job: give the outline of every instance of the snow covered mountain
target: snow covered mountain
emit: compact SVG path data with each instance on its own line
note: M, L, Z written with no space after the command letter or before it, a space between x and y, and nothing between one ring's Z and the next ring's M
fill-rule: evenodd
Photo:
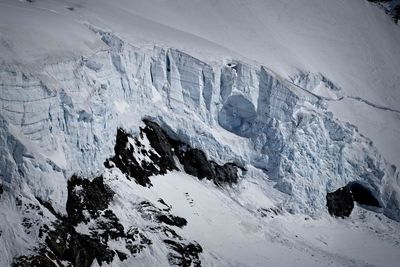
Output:
M273 1L239 0L165 1L107 0L42 0L30 1L0 0L0 215L0 266L292 266L296 264L311 266L397 266L400 259L400 87L400 52L400 27L376 4L365 0L343 1L321 0ZM397 1L381 4L393 11Z

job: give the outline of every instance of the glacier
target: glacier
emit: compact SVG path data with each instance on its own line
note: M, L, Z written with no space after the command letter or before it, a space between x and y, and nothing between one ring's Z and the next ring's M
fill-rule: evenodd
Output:
M397 116L398 112L393 103L387 107L371 100L371 95L362 98L348 93L348 83L336 83L336 77L306 65L299 67L289 76L282 75L278 69L237 56L214 59L203 58L197 53L163 44L143 45L133 42L123 34L83 21L77 21L92 35L83 42L97 47L88 53L79 51L68 56L43 58L44 64L22 64L4 60L0 66L0 186L0 209L3 220L0 224L0 250L5 253L0 258L0 265L9 266L17 256L31 254L42 240L37 237L44 225L68 218L70 211L67 207L69 182L79 176L94 181L100 176L115 193L113 200L107 204L113 215L102 214L76 226L76 233L87 233L108 219L118 217L125 230L130 228L133 222L140 226L134 236L155 250L145 248L138 258L123 261L121 257L108 264L119 266L134 264L141 266L172 264L164 258L169 248L162 241L169 233L155 231L159 223L148 219L162 215L168 218L186 218L187 226L174 228L177 234L173 246L194 247L196 254L191 260L195 263L218 266L244 265L263 266L263 251L291 253L293 247L304 264L316 265L334 260L340 265L365 265L367 260L355 259L339 247L330 254L318 246L335 240L327 238L308 239L312 230L319 231L328 224L337 228L343 224L354 230L359 220L373 223L374 230L395 245L386 251L390 257L396 255L398 226L400 219L400 176L398 167L365 132L363 128L344 120L333 111L330 105L346 100L357 101L368 106ZM238 183L222 186L194 179L177 163L177 169L151 178L153 186L145 190L133 181L127 181L119 170L107 168L104 163L113 156L117 133L120 128L132 137L140 136L144 120L154 121L171 137L205 153L207 159L221 165L228 162L241 167ZM377 207L355 206L349 221L331 221L327 207L327 194L351 184L360 184L377 200ZM203 236L201 231L208 231L216 236L220 233L227 243ZM358 245L362 245L363 237L346 230L340 230L343 235L360 238ZM117 250L122 246L126 241L110 241L109 247ZM303 256L304 251L310 254L317 252L316 262ZM266 245L260 236L265 234L272 242ZM304 232L305 240L296 241L299 232ZM240 239L246 248L233 246ZM8 44L0 33L1 47ZM272 263L278 264L280 259L269 256ZM76 194L85 191L77 184ZM290 258L285 265L291 265L297 262ZM131 232L122 233L125 239ZM282 233L287 231L297 237ZM259 250L256 244L264 244Z
M108 50L96 52L91 57L49 65L39 73L15 69L5 69L1 71L2 137L3 148L1 165L5 186L11 188L24 182L31 188L33 194L50 201L61 210L67 198L60 188L72 174L92 175L102 169L102 164L112 150L116 128L121 127L129 131L135 131L143 118L151 118L159 123L171 133L195 147L210 152L209 156L217 162L234 161L244 165L251 165L262 170L266 179L275 180L277 189L287 194L287 208L295 213L302 212L312 215L319 215L325 211L325 194L353 181L360 181L366 183L382 205L384 213L399 221L399 171L379 154L369 139L360 134L355 126L338 121L325 107L324 99L306 89L315 85L315 79L306 79L293 83L278 76L263 66L254 66L238 61L225 62L219 65L210 65L178 50L155 47L150 54L128 44L113 34L97 30L98 37L109 46ZM222 129L225 134L221 135L215 134L216 129ZM326 79L316 79L324 83L331 87Z
M338 120L325 107L324 99L309 92L308 87L316 86L313 79L293 83L280 77L263 66L252 66L239 61L226 62L219 65L210 65L178 50L156 47L149 53L136 48L110 33L97 31L99 38L109 46L109 50L96 52L91 57L49 65L40 73L14 69L4 69L1 74L2 132L2 167L5 187L12 188L22 182L32 188L32 193L51 202L61 209L66 200L59 186L64 186L68 177L77 172L83 175L91 175L102 169L102 163L111 153L117 127L121 127L129 131L136 131L143 118L152 118L171 133L195 147L207 151L212 159L218 162L233 161L261 169L265 174L265 179L275 180L277 189L287 194L287 208L295 212L304 212L311 215L319 215L325 211L325 194L352 181L361 181L367 184L382 205L384 213L399 221L399 173L396 167L385 160L377 151L370 140L359 133L356 127ZM216 129L224 129L225 134L215 134Z

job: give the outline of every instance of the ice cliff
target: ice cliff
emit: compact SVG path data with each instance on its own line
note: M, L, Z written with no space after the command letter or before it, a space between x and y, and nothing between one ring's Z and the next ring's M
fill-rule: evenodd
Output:
M326 111L324 99L310 92L309 87L315 86L316 82L330 85L325 79L304 80L287 81L262 66L252 66L235 60L210 65L180 51L161 47L145 50L136 48L110 33L94 29L98 36L109 48L95 53L88 57L51 64L40 70L30 70L13 66L2 66L1 75L1 165L3 186L11 192L17 192L25 186L29 186L31 194L52 202L61 212L67 197L63 191L68 177L75 173L86 175L95 173L102 169L104 160L111 155L117 127L121 127L129 131L135 131L143 118L151 118L159 123L172 134L196 147L208 152L214 161L234 161L244 165L251 165L262 170L266 178L275 181L277 189L287 194L285 207L291 211L318 215L325 212L325 194L353 181L361 181L367 185L383 206L383 212L392 218L399 219L399 173L396 167L385 161L366 137L362 136L354 126L339 121Z

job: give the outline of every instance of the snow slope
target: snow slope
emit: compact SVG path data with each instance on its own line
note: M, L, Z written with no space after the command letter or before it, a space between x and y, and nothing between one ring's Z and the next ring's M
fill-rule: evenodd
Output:
M158 197L168 200L177 214L189 220L187 227L177 230L185 239L198 241L204 249L203 262L217 265L221 259L227 264L261 265L283 263L290 265L299 261L309 265L394 265L398 258L398 241L390 236L398 234L398 224L390 219L400 220L400 143L398 139L400 128L399 52L400 29L382 10L364 0L347 1L311 0L287 1L219 1L207 0L203 1L53 0L22 1L2 0L0 4L0 142L0 175L5 192L0 203L7 218L1 225L1 246L7 252L0 262L9 264L15 256L25 254L39 243L34 233L23 228L26 223L16 199L39 206L37 198L49 202L58 214L66 214L67 181L75 172L88 177L104 172L104 161L112 156L117 129L121 127L133 135L137 135L143 118L149 118L157 122L172 136L204 151L208 158L220 163L234 162L251 170L243 176L237 188L224 191L212 185L194 180L189 175L172 173L151 178L155 186L148 190L132 184L137 195L155 202ZM379 201L381 208L373 212L357 207L350 220L362 224L360 231L348 221L329 219L326 208L326 194L353 181L362 182ZM278 206L282 214L270 221L253 214L254 210ZM166 263L164 247L155 245L154 257L159 264ZM342 240L348 237L354 241L346 251L334 237L339 231ZM125 209L130 208L116 202L112 209L123 221ZM124 185L117 183L113 188L120 195L119 203L124 203ZM183 194L190 189L189 195L200 208L187 206ZM313 218L295 226L294 222L305 216ZM293 257L276 257L282 251L293 253ZM226 226L213 218L222 213ZM379 228L382 234L367 231L368 227ZM248 182L255 176L258 189ZM321 237L313 237L313 230L322 232ZM304 239L286 235L287 230ZM218 240L210 238L218 234L225 237ZM208 200L198 195L210 195ZM212 234L203 236L205 229ZM53 222L54 214L47 218Z
M265 197L265 193L256 185L251 183L255 181L243 181L239 188L240 194L234 191L227 195L218 188L203 183L179 173L171 173L164 176L154 177L154 188L149 189L149 198L155 201L160 197L170 204L174 213L188 219L188 225L181 230L184 235L196 240L220 262L224 262L231 266L261 266L270 265L291 266L295 265L306 266L327 266L331 265L364 266L368 264L376 265L397 266L399 258L399 248L392 245L398 242L398 222L390 230L384 226L384 230L380 229L379 223L374 222L373 227L378 230L368 229L368 223L364 222L376 216L358 207L349 222L333 219L307 220L307 216L297 216L271 213L264 217L260 217L254 207L261 205L265 208L274 207L273 201ZM381 236L382 232L386 235L392 233L395 240L391 240L386 236ZM357 216L364 216L369 218L360 221ZM254 195L263 197L253 199ZM371 220L379 221L378 217Z

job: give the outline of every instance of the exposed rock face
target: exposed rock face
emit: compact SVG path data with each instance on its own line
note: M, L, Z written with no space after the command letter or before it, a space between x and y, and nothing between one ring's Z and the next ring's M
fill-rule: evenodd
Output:
M160 155L151 146L152 143L160 147L162 140L154 140L150 144L145 132L141 129L140 135L137 137L133 137L121 129L118 129L116 143L114 150L116 155L104 164L109 168L113 166L113 164L130 178L133 178L138 183L143 186L150 186L151 184L149 177L153 175L161 174L165 174L167 170L172 170L176 169L175 164L172 158L165 154ZM151 130L147 129L147 133Z
M181 227L185 226L187 223L186 219L177 216L171 215L159 214L161 215L157 215L157 220L168 225L170 225L174 226Z
M67 209L68 217L61 221L55 223L55 230L49 232L45 240L48 247L60 260L71 262L75 266L91 266L95 258L101 264L102 262L111 263L114 257L116 252L107 247L108 240L125 237L124 229L112 211L107 209L109 204L113 197L113 192L104 182L103 177L96 177L91 181L76 176L72 176L68 184L68 199L66 209ZM92 220L96 220L95 225L91 227L91 232L89 235L80 233L75 230L75 226L81 223L87 223Z
M212 180L217 184L230 184L237 183L238 179L237 170L238 172L238 167L233 163L227 163L223 165L219 165L213 161L207 160L206 155L201 151L197 149L192 149L187 146L177 146L178 152L178 157L181 163L184 167L185 172L201 179L206 178Z
M331 193L328 193L326 197L327 202L328 212L333 216L338 217L342 217L342 218L350 216L351 213L354 207L354 203L352 194L350 188L347 186L340 188L335 191Z
M66 262L78 267L90 267L95 259L100 264L105 263L110 264L116 255L122 261L131 256L135 257L151 246L152 242L142 230L134 227L126 230L119 221L119 219L109 207L109 205L113 198L114 192L104 183L104 179L100 176L91 181L74 176L69 180L68 189L67 218L56 214L59 220L55 221L52 229L47 228L43 233L45 242L35 253L29 256L20 256L14 259L13 266L19 267L32 266L42 266L46 267L63 266ZM142 217L157 226L150 227L146 230L150 233L156 233L162 237L165 244L170 251L167 257L171 265L181 266L202 265L198 255L202 252L201 246L195 242L186 241L168 226L184 227L187 223L186 219L170 214L169 209L162 210L147 201L137 204L137 210ZM125 252L109 246L109 241L120 242L127 248ZM78 225L88 228L89 233L83 233L77 230ZM49 208L50 212L55 213L54 208ZM169 207L163 200L163 204ZM46 207L50 207L47 202Z
M164 242L169 245L169 246L174 252L170 253L169 256L169 262L171 265L178 266L182 266L186 267L193 266L197 267L201 266L201 262L199 258L199 254L203 251L202 250L201 246L196 243L183 244L176 242L172 240L165 240Z
M100 264L105 263L110 264L116 255L121 261L141 253L153 244L143 230L134 227L126 230L109 206L115 194L105 182L103 176L98 176L92 180L86 179L74 175L69 179L67 188L68 194L66 206L67 216L63 216L57 213L50 203L37 198L38 202L57 218L50 229L46 224L39 236L45 241L40 250L29 256L20 256L14 259L13 266L56 266L55 262L61 266L63 261L70 263L74 266L90 267L95 260ZM174 149L182 148L183 143L169 138L163 130L156 124L145 120L146 127L140 131L139 136L133 137L121 129L118 130L115 149L116 155L105 163L108 168L117 167L124 173L128 179L133 179L142 186L151 186L150 176L164 173L168 170L176 170ZM157 233L162 239L169 251L167 256L169 264L177 266L200 266L201 262L199 258L202 248L198 243L185 240L174 231L170 226L183 228L187 223L186 219L170 214L171 207L161 199L157 201L165 206L165 210L158 208L148 201L137 203L136 210L144 219L153 225L145 230L151 233ZM219 165L206 159L204 152L186 146L189 152L198 156L193 158L185 156L187 150L179 152L183 160L188 160L187 165L195 169L209 168L208 179L215 179L215 183L237 182L237 168L232 164ZM126 248L125 252L109 246L109 241L120 242ZM40 206L30 205L24 206L36 210L40 210ZM207 176L201 176L202 172L197 171L195 176L202 178ZM80 231L82 227L87 228L88 232L84 233ZM31 222L26 221L26 225L29 229ZM196 161L199 156L202 160Z
M169 213L169 210L162 210L154 206L154 205L147 201L142 201L144 202L139 203L137 207L143 217L148 220L151 220L166 224L167 225L180 227L180 228L184 227L187 223L186 219L183 218L178 216L175 216Z
M151 144L161 157L165 159L164 164L175 167L174 160L174 155L176 155L180 162L184 167L185 172L201 179L206 178L213 181L218 184L232 184L238 182L238 166L233 163L227 163L222 166L213 161L209 160L204 152L198 149L189 147L191 146L170 137L155 123L145 119L146 126L143 131L147 134Z
M75 225L81 222L87 222L89 218L85 218L84 212L88 212L91 218L95 218L99 217L99 213L107 208L109 203L112 199L114 193L103 183L103 177L97 177L90 181L87 179L83 179L73 175L69 181L68 186L68 199L66 205L66 209L68 214L68 218L69 222Z
M327 194L326 198L327 202L328 211L332 216L339 217L349 217L354 207L354 201L359 204L374 207L380 207L380 203L375 197L370 190L358 182L351 182L343 187L338 189L335 191Z
M118 129L115 149L115 156L107 161L104 166L111 169L114 165L130 178L134 179L137 183L143 186L151 186L150 176L164 174L168 171L177 169L175 161L175 157L179 159L179 162L183 165L185 172L201 179L206 178L213 181L217 184L230 184L238 182L238 167L233 163L227 163L222 166L213 161L208 160L205 153L198 149L192 148L187 144L169 137L163 129L157 124L148 120L144 120L146 126L140 129L139 135L134 137L127 133L122 129Z
M166 169L176 169L174 158L173 147L172 145L173 141L159 125L149 120L144 120L146 126L143 130L143 133L145 133L151 145L158 154L163 160L159 164L161 168Z
M19 257L13 262L12 267L33 267L31 266L40 267L55 267L62 266L60 261L56 261L58 265L58 266L54 263L54 259L55 261L56 259L55 255L50 254L50 252L44 250L40 250L37 255L27 256L23 256Z
M95 259L101 264L102 262L111 263L116 252L107 247L108 240L122 237L126 237L123 226L119 223L115 215L112 211L107 209L109 204L112 199L113 193L104 183L102 177L97 177L91 181L76 176L72 176L68 184L68 193L67 210L68 216L65 218L59 215L55 216L59 218L53 225L54 229L46 232L45 242L46 246L39 250L38 254L29 257L21 256L15 259L14 266L24 266L38 262L39 266L48 266L55 266L54 261L59 262L62 267L61 261L69 262L74 266L90 267ZM87 223L91 220L95 220L94 226L92 226L90 234L83 234L76 231L75 227L80 223ZM55 213L54 208L49 208L50 212Z
M49 249L61 260L71 262L75 266L90 267L95 259L100 263L104 262L107 263L111 263L115 255L115 251L110 250L101 238L94 235L79 234L70 224L62 223L55 226L55 231L50 232L46 239L46 243Z
M156 221L167 224L151 228L152 231L157 231L164 238L163 241L171 250L168 254L168 262L173 266L182 266L186 267L193 266L201 266L201 262L199 258L200 253L203 251L202 247L194 241L192 242L185 240L172 229L168 226L184 227L187 223L185 219L177 216L172 215L167 211L159 209L152 204L146 201L145 201L138 204L137 208L142 216L147 220L152 221L156 220Z

